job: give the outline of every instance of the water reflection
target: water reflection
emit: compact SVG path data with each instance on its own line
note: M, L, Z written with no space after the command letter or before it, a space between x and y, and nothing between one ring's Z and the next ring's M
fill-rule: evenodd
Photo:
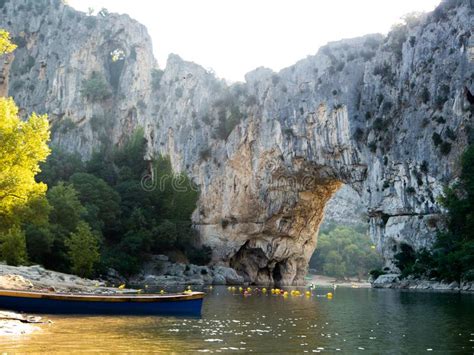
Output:
M224 287L212 289L206 299L202 318L148 317L51 317L55 324L45 327L42 332L25 337L0 339L0 348L6 351L25 352L50 352L93 351L120 352L130 351L157 352L238 352L277 353L338 351L351 352L366 350L370 352L415 353L430 350L441 352L472 352L474 348L474 295L402 292L393 290L337 289L332 301L323 296L326 292L322 290L314 292L311 297L285 297L258 293L245 297L238 291L230 292Z

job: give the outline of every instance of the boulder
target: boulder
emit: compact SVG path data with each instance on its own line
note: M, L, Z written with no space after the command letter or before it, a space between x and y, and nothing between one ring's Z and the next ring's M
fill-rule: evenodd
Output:
M400 281L400 274L383 274L385 275L381 275L372 283L373 287L378 288L390 287L395 283L396 283Z
M212 280L212 284L215 285L225 285L226 283L226 279L223 274L216 273L213 278Z
M226 284L233 285L240 285L244 283L244 279L242 276L238 275L236 271L234 269L227 267L219 266L214 268L215 277L217 273L221 275L225 278Z

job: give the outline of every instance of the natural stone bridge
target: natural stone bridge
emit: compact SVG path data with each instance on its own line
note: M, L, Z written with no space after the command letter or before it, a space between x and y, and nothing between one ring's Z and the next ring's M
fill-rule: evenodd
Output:
M170 56L164 72L158 70L152 54L151 42L144 27L126 16L89 17L53 0L50 9L24 27L26 0L4 3L3 13L9 20L5 27L24 44L1 64L0 92L9 92L26 113L33 110L48 113L55 128L53 142L87 157L102 144L119 144L139 126L143 127L149 144L149 154L169 154L175 171L186 171L201 188L201 197L193 218L201 234L201 242L213 247L213 262L232 265L251 282L289 284L302 283L309 259L316 245L317 234L327 201L342 184L348 184L358 192L368 211L371 236L390 268L393 255L401 243L407 243L415 249L430 246L436 229L442 222L436 200L445 185L458 175L457 159L468 143L472 121L472 107L466 99L466 91L473 92L472 42L470 38L474 18L469 0L443 2L435 12L395 28L387 37L373 35L328 44L315 54L278 73L260 67L246 76L246 82L229 85L198 65ZM110 86L110 96L101 101L89 102L80 95L83 80L94 72L102 74ZM109 60L112 53L119 53L118 62Z

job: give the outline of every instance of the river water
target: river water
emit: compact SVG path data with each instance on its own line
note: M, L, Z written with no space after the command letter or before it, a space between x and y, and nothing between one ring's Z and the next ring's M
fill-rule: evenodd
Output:
M205 299L202 318L89 316L48 316L55 323L43 326L43 331L34 334L0 339L0 350L10 352L65 352L94 351L117 352L212 352L244 352L281 354L294 353L334 352L401 353L411 354L427 352L450 353L474 353L474 294L437 293L389 290L337 288L332 299L325 297L327 289L316 289L311 296L293 296L285 297L254 292L249 296L244 296L237 290L233 292L224 287L214 287Z

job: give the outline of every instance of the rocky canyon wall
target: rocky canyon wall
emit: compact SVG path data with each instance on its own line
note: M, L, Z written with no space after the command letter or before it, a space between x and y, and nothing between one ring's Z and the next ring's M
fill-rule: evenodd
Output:
M396 26L387 36L373 35L330 43L312 55L277 73L263 67L247 74L245 82L228 85L200 66L171 54L163 72L158 69L152 53L151 41L144 27L126 15L106 14L91 16L75 11L58 0L5 0L0 2L0 27L9 30L19 46L15 53L0 60L0 93L13 96L25 115L33 111L49 114L53 129L53 143L67 150L80 152L85 159L103 146L119 144L138 127L143 127L148 143L148 158L158 154L169 155L175 171L186 171L201 189L201 197L193 218L203 243L213 248L213 262L232 266L249 281L259 283L299 284L303 281L309 259L316 245L318 231L327 201L344 183L354 189L367 209L371 237L391 269L394 254L404 242L417 250L431 245L436 229L442 225L442 211L436 200L445 185L455 180L459 169L458 158L472 137L473 107L467 100L466 91L473 92L473 5L471 0L445 1L432 13L408 19L405 25Z

